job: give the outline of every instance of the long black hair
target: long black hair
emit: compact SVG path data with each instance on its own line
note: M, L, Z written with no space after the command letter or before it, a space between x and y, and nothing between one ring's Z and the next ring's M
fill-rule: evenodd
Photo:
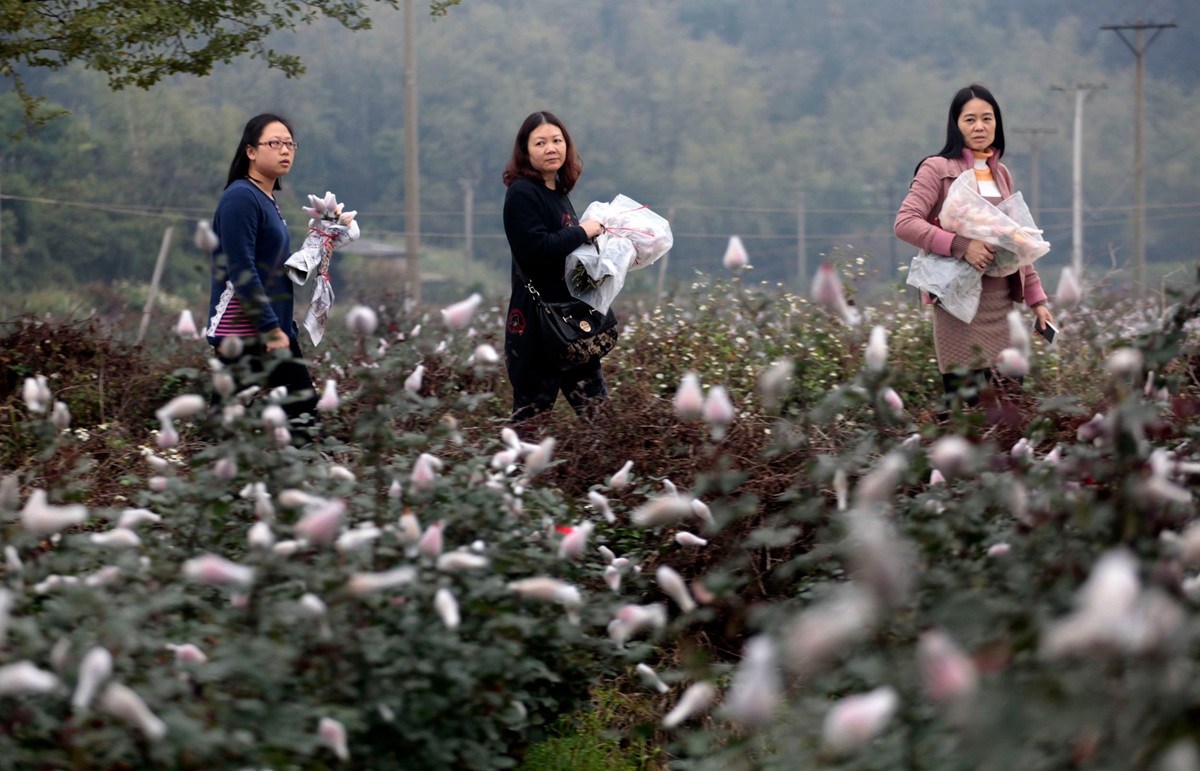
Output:
M1004 154L1005 142L1002 114L997 101L988 88L978 84L971 84L959 90L953 97L948 113L945 144L941 150L932 156L928 156L917 165L917 170L927 157L942 157L950 159L961 158L966 144L964 136L958 126L958 120L966 104L976 98L986 101L992 108L995 120L995 133L992 145L998 159Z
M286 118L270 113L264 113L251 118L246 124L231 164L226 184L226 188L235 181L247 177L250 162L246 152L247 147L255 147L261 138L263 132L268 125L275 122L282 123L295 138L290 122ZM278 178L275 179L273 190L281 190L281 185Z

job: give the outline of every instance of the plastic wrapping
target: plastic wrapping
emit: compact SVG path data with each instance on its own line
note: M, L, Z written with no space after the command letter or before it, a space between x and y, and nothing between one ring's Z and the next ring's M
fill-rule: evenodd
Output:
M597 220L605 224L605 231L591 244L585 244L567 256L564 275L570 293L602 313L606 312L623 286L628 272L646 267L661 258L673 246L673 237L668 221L643 205L624 195L618 195L609 203L593 202L584 211L581 220Z
M945 310L966 323L970 323L977 313L982 291L982 274L965 261L956 258L933 255L922 249L912 260L907 274L906 283L934 295Z
M990 204L978 191L974 170L969 168L955 180L948 191L939 216L941 227L962 236L996 246L995 259L984 273L989 276L1002 277L1014 273L1021 267L1031 264L1050 251L1050 244L1043 239L1020 192L1015 193L997 205Z
M335 298L329 275L329 268L334 250L360 238L360 229L353 211L345 212L332 193L327 192L324 198L309 195L311 207L303 207L310 216L309 231L301 247L285 261L285 273L295 284L303 286L312 276L316 276L313 294L303 324L315 346L321 342L331 306Z

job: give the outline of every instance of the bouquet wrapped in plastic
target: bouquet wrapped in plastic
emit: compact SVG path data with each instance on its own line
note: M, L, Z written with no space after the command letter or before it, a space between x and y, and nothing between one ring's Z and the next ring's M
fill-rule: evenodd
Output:
M978 191L973 169L968 169L952 183L939 215L941 226L948 231L993 245L995 249L995 258L984 274L997 277L1007 276L1034 262L1050 250L1050 244L1043 239L1020 192L1014 194L997 205L990 204ZM982 290L981 281L982 274L964 260L951 257L934 255L923 250L912 260L905 283L934 295L946 311L965 322L971 322L977 312Z
M939 216L942 228L963 236L996 246L995 259L985 272L988 276L1003 277L1016 272L1020 267L1031 264L1050 251L1050 244L1043 239L1020 192L1015 193L997 205L990 204L978 191L973 168L969 169L952 182Z
M617 195L610 203L593 202L584 211L581 220L594 219L604 223L605 231L590 244L585 244L567 256L564 275L570 294L605 314L623 286L628 271L644 268L661 258L673 246L673 236L668 221L645 206L624 195Z
M303 324L310 334L315 346L322 340L330 309L335 299L329 275L329 268L334 250L360 238L360 228L355 219L357 211L344 211L344 205L338 202L332 192L327 192L322 199L309 194L310 206L302 208L310 216L309 231L302 246L285 261L285 272L294 283L302 286L315 274L314 291Z

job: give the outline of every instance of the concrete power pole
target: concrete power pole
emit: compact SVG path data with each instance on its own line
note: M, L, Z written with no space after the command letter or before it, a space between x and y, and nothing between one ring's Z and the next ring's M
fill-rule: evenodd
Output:
M1031 150L1030 207L1035 223L1041 224L1039 203L1040 181L1039 162L1040 136L1054 134L1057 130L1053 128L1041 127L1034 127L1030 128L1013 128L1013 133L1017 134L1028 135L1030 139Z
M460 177L459 182L464 192L464 282L468 287L471 282L471 276L473 256L473 230L474 208L474 180Z
M797 290L802 293L807 291L808 274L806 248L806 206L805 193L804 189L797 189L796 194L797 251Z
M414 0L405 0L404 94L405 150L405 189L407 281L409 285L409 296L415 305L421 302L421 283L418 252L420 239L420 209L417 96L415 37Z
M1163 30L1176 27L1175 23L1139 22L1116 25L1102 25L1100 29L1114 31L1135 55L1135 79L1134 186L1135 197L1133 215L1134 263L1134 280L1136 296L1140 299L1144 297L1145 247L1145 198L1143 133L1144 111L1144 58L1147 51ZM1135 34L1132 43L1126 36L1128 30ZM1145 30L1153 30L1149 40L1145 40Z
M1081 280L1083 272L1083 219L1082 215L1083 203L1082 183L1083 165L1083 106L1088 95L1094 90L1104 88L1104 84L1076 84L1072 86L1051 86L1052 91L1075 91L1073 135L1072 236L1072 269L1077 280Z

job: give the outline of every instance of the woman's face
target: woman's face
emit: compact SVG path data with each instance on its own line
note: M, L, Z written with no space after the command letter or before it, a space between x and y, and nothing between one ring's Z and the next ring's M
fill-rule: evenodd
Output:
M256 145L246 149L250 164L250 173L258 178L267 177L277 179L287 174L290 170L294 157L295 150L291 146L294 140L288 128L282 122L273 122L264 127ZM271 147L271 141L279 144L278 148Z
M567 154L567 144L562 132L558 127L551 123L544 123L533 130L528 139L527 149L531 165L539 173L548 181L553 180L558 171L564 164Z
M995 137L995 115L992 106L985 100L978 98L973 98L965 104L958 118L957 125L963 136L964 144L973 151L984 151L991 147Z

